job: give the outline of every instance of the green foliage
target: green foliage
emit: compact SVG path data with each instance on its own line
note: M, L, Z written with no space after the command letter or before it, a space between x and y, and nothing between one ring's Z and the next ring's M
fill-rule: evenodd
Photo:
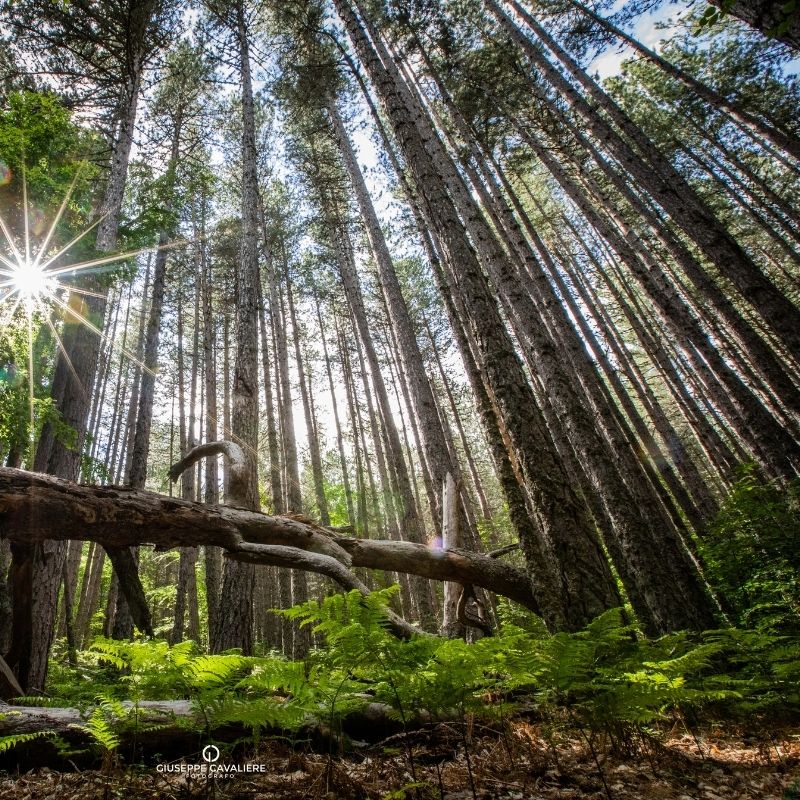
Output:
M762 481L752 466L742 468L742 474L706 535L702 548L711 579L730 606L734 623L740 626L773 633L800 633L800 532L800 507L797 502L800 484L796 483L787 489Z
M732 4L732 0L723 0L718 8L709 4L699 16L696 23L698 31L702 31L713 27L721 21L729 11Z
M100 698L99 704L92 712L86 724L78 728L89 734L94 742L98 744L104 754L112 754L118 747L120 743L119 735L115 731L115 723L127 717L127 712L120 702L109 698Z
M0 737L0 754L10 750L20 745L28 743L35 740L53 736L53 733L49 731L36 731L38 732L26 733Z
M85 160L99 146L93 134L73 123L70 113L53 94L42 92L11 92L0 109L0 144L5 180L0 181L0 193L13 228L21 211L21 193L23 177L27 186L30 212L31 231L36 238L45 234L46 221L52 219L71 184L76 183L57 230L70 238L84 225L93 204L98 169ZM54 243L58 243L60 238L57 232Z
M4 97L0 106L0 204L7 227L19 248L27 225L34 252L47 234L53 219L59 219L50 242L49 253L73 239L85 226L93 207L99 169L86 159L98 147L94 135L73 123L70 113L55 95L45 92L15 91ZM30 458L30 443L46 422L51 422L57 437L68 444L75 439L75 432L61 422L49 397L52 391L47 379L52 368L54 343L41 308L35 309L30 332L24 307L17 305L16 312L7 314L0 332L0 459L10 456L13 464ZM77 260L93 252L87 240L76 242L70 253ZM33 394L33 411L36 429L30 430L29 392ZM27 223L24 213L23 184L27 190ZM71 187L70 199L59 209Z
M331 525L336 527L345 526L350 523L346 499L345 489L342 483L325 481L324 490L328 505Z
M404 722L422 713L441 714L506 711L497 698L519 695L533 700L541 709L567 709L589 728L652 722L681 707L714 708L723 700L729 710L745 712L772 705L799 708L797 687L800 674L800 643L792 639L739 630L713 631L694 636L681 632L653 640L638 638L620 610L608 611L581 632L549 635L540 627L529 630L506 624L497 636L471 643L420 636L407 642L396 639L386 629L383 611L394 590L385 590L364 598L356 592L306 604L287 612L325 635L329 648L312 653L310 681L319 669L327 682L343 684L336 701L341 704L364 696L389 705Z
M545 719L617 734L691 709L698 713L750 716L767 711L800 711L800 640L759 631L725 629L698 634L676 633L653 640L640 638L621 610L608 611L580 632L550 635L540 627L523 628L507 623L498 635L470 643L424 635L401 641L387 629L386 610L398 588L394 587L364 596L356 591L306 603L283 613L325 637L327 647L312 650L305 662L290 662L278 656L246 657L236 652L205 656L191 641L171 647L163 641L127 642L99 639L81 659L95 664L79 668L85 677L94 668L93 689L105 681L102 696L87 699L93 710L85 727L107 759L114 756L121 730L140 723L139 701L146 699L189 698L199 714L188 725L200 726L208 736L219 726L234 723L250 728L254 741L276 728L283 735L300 732L309 719L322 720L332 730L340 729L343 717L373 702L385 704L404 726L418 719L505 715L520 702L536 707ZM52 693L69 694L64 673L50 688Z
M193 642L183 642L171 647L164 641L132 642L98 639L90 650L100 662L110 665L120 671L116 697L130 697L135 700L185 698L191 700L209 732L223 724L238 723L250 728L256 738L262 729L275 726L285 730L300 728L306 714L318 707L304 704L312 696L307 692L302 663L288 662L278 658L247 657L235 652L216 655L202 654Z
M765 31L766 35L772 37L780 37L787 32L800 12L800 7L796 0L791 0L777 7L781 15L776 24L771 28ZM733 6L733 0L723 0L718 7L709 5L697 19L698 30L704 30L713 27L722 21L730 12Z

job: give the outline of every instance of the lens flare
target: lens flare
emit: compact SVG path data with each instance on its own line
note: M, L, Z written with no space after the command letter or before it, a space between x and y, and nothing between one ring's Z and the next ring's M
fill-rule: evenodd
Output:
M28 381L30 416L31 455L34 443L33 346L33 321L35 315L40 315L48 325L60 352L76 381L77 376L59 335L50 318L50 312L57 308L67 322L78 323L120 351L140 368L152 374L150 369L125 348L121 347L89 320L82 310L85 301L73 302L82 297L105 298L105 294L65 282L88 274L105 272L115 264L152 250L169 249L185 244L180 241L113 254L71 264L66 257L71 248L99 225L105 217L98 218L65 245L53 251L50 247L51 240L71 197L82 169L82 164L74 177L57 212L48 226L43 215L36 209L29 208L24 166L21 171L22 184L23 228L19 242L1 215L0 222L0 252L0 325L10 324L21 307L25 312L28 341ZM11 181L11 170L0 160L0 186ZM47 227L47 232L39 242L33 241L31 234L40 235ZM68 262L64 266L54 267L59 260ZM79 391L86 393L86 387L78 385ZM69 303L62 298L70 294Z
M18 292L24 303L31 304L44 299L52 293L55 287L55 280L43 269L35 263L26 261L12 270L9 282L13 288L13 291Z

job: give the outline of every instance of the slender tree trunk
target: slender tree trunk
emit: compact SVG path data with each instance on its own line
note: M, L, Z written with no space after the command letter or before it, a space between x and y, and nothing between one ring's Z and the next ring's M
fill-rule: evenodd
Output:
M403 296L392 259L348 135L334 102L329 103L329 113L340 150L358 201L360 211L365 223L370 246L378 266L379 280L389 314L389 318L398 344L404 375L409 384L414 407L415 420L419 429L432 484L436 487L432 515L437 522L442 519L443 510L440 498L441 488L449 472L458 483L460 479L459 465L449 458L450 453L437 411L436 403L432 392L407 305Z
M35 592L24 592L19 586L13 593L15 600L14 616L17 622L8 661L25 691L42 690L46 679L48 658L54 630L58 594L66 551L66 542L49 542L32 548L17 548L12 554L12 578L21 577L37 587ZM80 324L71 311L65 323L62 339L66 352L57 357L53 385L53 396L62 422L76 430L77 446L73 447L44 433L39 444L45 447L40 460L45 462L47 473L73 480L78 478L90 408L90 390L96 370L100 343L100 338L80 330ZM120 111L121 126L113 149L111 167L101 209L102 219L97 230L96 249L106 252L112 250L116 242L117 229L132 144L143 65L143 39L147 31L154 4L148 1L136 9L136 37L129 44L128 82L121 94ZM84 307L86 316L102 329L106 300L105 291L99 291L100 297L89 296L85 300L75 295L75 307ZM102 289L98 283L92 282L90 289Z
M524 542L533 587L547 622L552 628L577 628L619 601L607 562L592 527L553 449L518 357L504 327L496 303L450 197L424 144L429 133L389 55L379 55L380 38L372 30L369 37L351 2L336 0L335 4L355 48L380 95L436 235L440 238L446 257L444 264L450 291L461 298L471 337L475 342L483 380L498 421L505 433L509 455L521 484L525 487L526 501L536 524L536 538Z
M269 355L269 338L267 334L266 320L267 308L264 298L263 287L263 282L259 279L259 304L260 308L259 321L261 342L262 368L264 384L266 420L267 426L267 441L270 465L270 482L272 506L275 513L285 513L285 507L281 479L282 466L281 462L276 423Z
M451 412L468 465L470 474L479 503L483 519L487 522L491 522L492 514L470 445L467 439L457 404L446 373L443 366L434 334L426 317L424 321L439 375Z
M218 435L216 325L214 319L213 280L205 243L206 197L202 194L200 202L200 238L199 242L202 272L203 350L205 381L205 400L206 440L217 441ZM222 569L222 552L220 548L207 545L204 549L206 599L209 631L219 626L220 600ZM205 466L205 502L214 505L219 502L219 482L218 459L208 459Z
M369 519L367 509L367 495L366 482L362 462L362 453L366 453L365 443L362 437L362 428L356 395L355 385L352 374L349 354L346 343L336 319L338 351L346 397L348 415L352 434L356 482L357 529L359 536L365 538L369 538ZM386 475L382 459L378 463L385 497L387 493L388 479L384 482ZM387 506L386 512L388 516L394 513L393 506L391 512ZM388 489L389 500L391 500L391 489Z
M447 474L442 493L443 506L442 534L443 548L448 549L460 547L458 488L451 474ZM448 638L463 638L466 632L458 617L459 596L465 587L447 581L444 586L443 616L441 633Z
M323 349L323 358L325 365L334 419L342 479L349 524L354 527L356 520L353 505L353 500L344 448L344 444L338 406L325 333L318 296L315 294L314 298L320 338Z
M255 139L255 116L250 67L249 43L243 2L238 1L235 8L236 22L235 33L239 49L242 95L242 236L236 286L236 349L232 398L231 436L243 449L246 461L247 485L242 499L251 510L259 509L257 469L258 421L258 256L257 247L258 225L258 187ZM246 655L252 653L254 566L228 560L224 563L221 607L226 609L212 638L212 652L218 652L239 646Z
M319 442L315 429L309 389L306 384L306 378L301 350L301 332L298 324L291 284L287 272L287 298L290 318L292 325L295 356L298 372L300 390L307 432L317 507L321 524L326 527L330 525L329 512L324 487L324 480Z

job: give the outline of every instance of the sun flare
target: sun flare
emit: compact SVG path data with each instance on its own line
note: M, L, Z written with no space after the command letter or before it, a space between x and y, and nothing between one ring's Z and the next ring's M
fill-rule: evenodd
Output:
M34 303L50 296L55 288L54 279L37 263L26 260L15 269L11 271L10 283L14 291L18 292L23 301L27 303Z
M87 289L67 282L88 274L105 272L121 262L135 257L150 250L167 249L183 244L177 242L107 255L88 260L70 263L67 257L70 249L99 225L105 217L99 217L64 246L54 249L49 245L76 185L79 169L43 239L37 242L32 240L30 228L27 188L23 169L22 174L23 216L24 224L19 241L0 214L0 325L11 325L20 308L25 313L28 342L28 373L33 375L34 317L43 318L72 374L77 377L51 316L54 311L66 321L77 323L121 351L126 357L148 372L152 371L134 355L109 337L78 310L80 305L65 301L68 293L88 297L106 298L104 293ZM30 414L31 446L33 448L34 412L33 380L28 379ZM55 266L59 260L68 262L60 266ZM87 387L80 386L80 391L87 392Z

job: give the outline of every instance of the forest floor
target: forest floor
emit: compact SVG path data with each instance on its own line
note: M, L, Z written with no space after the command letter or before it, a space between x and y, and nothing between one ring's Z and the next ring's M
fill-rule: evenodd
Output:
M228 763L263 765L264 773L212 780L193 775L159 772L154 766L120 769L112 765L101 771L62 772L42 768L18 775L0 774L0 800L108 800L125 797L146 800L188 800L192 798L216 798L228 800L313 800L373 800L434 800L499 798L522 800L800 800L800 732L797 728L752 732L726 725L689 734L682 726L621 743L600 735L588 739L579 731L560 731L556 738L546 736L546 727L514 720L502 734L476 724L467 734L470 748L464 749L464 726L440 723L407 735L399 735L345 757L302 751L275 740L264 742L252 756L239 760L222 757Z

